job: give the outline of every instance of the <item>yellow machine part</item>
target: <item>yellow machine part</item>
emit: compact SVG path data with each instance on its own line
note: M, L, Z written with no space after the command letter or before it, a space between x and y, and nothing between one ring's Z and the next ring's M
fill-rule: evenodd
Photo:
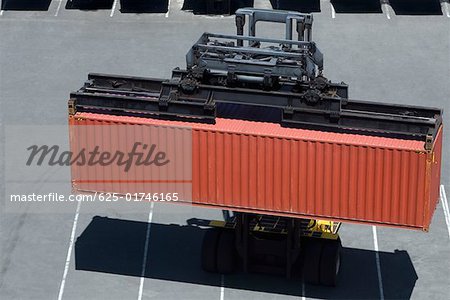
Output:
M338 238L339 237L338 232L341 225L341 223L339 222L330 221L322 220L316 220L312 219L309 223L306 230L303 232L303 236L313 237L318 238L332 239L334 240Z
M308 237L330 239L335 240L339 237L338 233L341 223L339 222L312 219L310 220L306 229L302 231L302 236ZM222 221L213 220L209 222L209 226L214 227L218 227L234 229L235 225L234 223L229 223ZM257 225L253 229L253 231L259 231L263 232L267 230L267 228L261 227ZM283 230L277 233L283 234L287 233Z

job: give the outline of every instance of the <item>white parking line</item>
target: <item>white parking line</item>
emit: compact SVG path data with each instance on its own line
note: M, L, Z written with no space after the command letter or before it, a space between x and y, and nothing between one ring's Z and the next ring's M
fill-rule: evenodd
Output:
M390 8L391 8L390 5L386 4L382 4L382 9L384 12L387 18L387 19L391 19Z
M54 16L56 16L54 17L58 16L60 9L62 5L63 0L59 0L58 4L57 9Z
M384 300L384 293L382 280L381 271L381 266L380 262L378 242L377 235L377 230L375 226L372 226L373 232L374 250L375 250L376 260L377 272L379 288L380 300Z
M302 295L301 299L304 300L306 300L305 289L305 284L303 280L302 281L302 287L301 285L302 291Z
M172 0L169 0L168 3L168 9L165 15L166 18L170 17L169 16L171 1Z
M112 8L110 13L110 17L113 17L114 15L115 10L117 6L118 0L114 0Z
M153 214L154 202L151 202L150 211L148 217L146 236L144 248L143 261L142 265L140 283L138 296L138 300L142 300L144 281L146 271L147 259L149 240L151 225Z
M446 17L450 18L450 4L448 2L442 1L441 4L442 11L443 11L446 16Z
M254 8L263 9L276 9L274 8L273 8L271 2L268 0L255 0L253 6Z
M0 16L2 16L4 11L2 10L0 10Z
M337 16L336 15L335 9L332 3L330 1L331 11L331 15L333 19Z
M442 205L444 212L445 219L447 226L449 237L450 239L450 212L447 199L445 190L444 185L441 185L440 188L440 197Z
M65 266L59 292L58 299L59 300L61 300L64 292L64 289L67 276L71 258L71 255L75 238L76 229L80 210L81 202L80 200L77 204L77 206L73 223L70 239L69 246L66 259Z
M224 300L224 289L225 291L224 284L224 276L222 273L221 278L221 283L220 296L220 300Z

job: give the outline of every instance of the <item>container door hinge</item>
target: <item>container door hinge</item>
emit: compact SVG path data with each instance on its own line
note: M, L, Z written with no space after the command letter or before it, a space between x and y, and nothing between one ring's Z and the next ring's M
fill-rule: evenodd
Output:
M76 113L76 100L74 99L69 99L68 104L68 111L69 115L75 115Z
M430 151L432 150L434 138L433 134L428 133L426 136L425 149L425 150Z

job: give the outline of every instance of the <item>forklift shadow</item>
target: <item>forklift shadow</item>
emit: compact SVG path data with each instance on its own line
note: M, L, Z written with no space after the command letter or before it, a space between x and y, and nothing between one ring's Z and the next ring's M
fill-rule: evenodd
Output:
M133 0L120 0L120 13L135 13L139 14L144 13L167 13L169 8L169 0L155 0L151 1Z
M77 270L100 272L131 276L141 276L145 242L148 225L144 222L132 221L99 217L94 217L86 229L77 239L75 246L75 264ZM340 277L336 288L306 285L304 296L302 292L301 279L287 279L281 276L275 276L239 273L225 276L224 284L225 288L237 289L285 295L302 296L324 299L370 299L379 298L378 276L374 251L349 248L344 247L343 252ZM196 226L186 225L168 225L151 223L148 245L147 262L144 277L155 279L204 285L221 286L221 275L203 272L200 267L200 249L205 229ZM379 252L384 292L384 299L409 299L418 278L407 251L396 251L393 253Z
M2 0L1 3L1 9L6 11L9 10L32 11L48 11L51 1L52 0Z
M226 1L208 1L188 0L184 0L181 10L185 11L189 11L196 15L223 15L234 14L237 9L242 8L249 7L253 7L254 3L254 0L232 0L228 2Z
M388 0L391 6L397 15L442 15L441 5L440 4L441 0Z
M115 0L68 0L66 3L65 9L72 10L70 9L77 10L108 10L112 9L114 1Z
M363 13L361 14L370 13L382 13L382 9L381 7L380 0L367 0L363 1L357 0L331 0L330 2L334 8L336 13Z
M270 0L273 9L285 10L296 11L304 13L322 12L321 11L320 0L308 0L302 1L282 0Z

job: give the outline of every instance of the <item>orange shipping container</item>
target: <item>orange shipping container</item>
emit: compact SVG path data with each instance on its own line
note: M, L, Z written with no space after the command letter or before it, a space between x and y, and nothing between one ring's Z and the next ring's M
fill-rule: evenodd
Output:
M163 130L165 148L181 149L190 161L172 165L167 171L159 171L158 181L133 177L121 171L119 166L108 166L108 172L91 170L87 167L74 164L72 168L73 185L76 190L126 193L145 192L154 187L146 184L158 184L161 191L171 192L175 184L182 184L182 200L197 205L214 208L293 217L321 219L428 230L439 196L442 137L442 126L439 130L431 150L426 150L422 141L316 131L281 127L277 124L218 118L214 125L209 124L87 113L77 113L69 118L72 150L98 145L100 136L102 149L115 152L123 141L130 141L150 144L156 136L149 133L155 128ZM89 131L98 138L81 138L77 125L95 125ZM144 166L136 166L132 174L143 174L147 172ZM132 129L121 132L112 125L126 125ZM173 175L161 177L161 172ZM161 142L161 130L158 137Z

